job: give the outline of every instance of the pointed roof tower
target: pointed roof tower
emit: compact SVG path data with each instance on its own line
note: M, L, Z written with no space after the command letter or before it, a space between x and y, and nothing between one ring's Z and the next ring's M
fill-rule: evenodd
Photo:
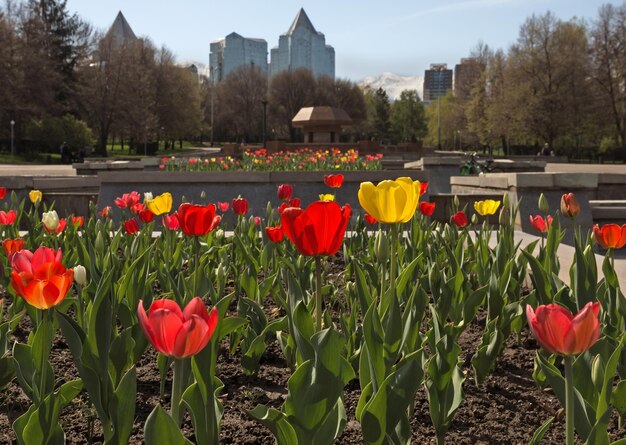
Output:
M121 11L119 11L117 16L107 33L105 37L111 37L115 43L121 45L128 42L133 41L138 39L125 18Z
M294 20L292 24L287 32L288 35L293 34L296 28L304 28L308 30L313 33L317 33L317 32L311 22L303 8L301 8Z

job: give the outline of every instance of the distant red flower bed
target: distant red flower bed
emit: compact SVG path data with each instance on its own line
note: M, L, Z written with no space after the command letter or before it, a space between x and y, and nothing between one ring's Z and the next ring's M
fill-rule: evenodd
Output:
M162 158L160 168L169 171L297 171L360 170L376 170L381 169L382 154L370 154L360 157L358 151L353 149L343 152L337 149L323 150L314 150L305 148L294 151L281 151L270 153L265 149L249 150L245 151L242 159L237 159L230 156L226 156L203 158L186 158L166 157Z

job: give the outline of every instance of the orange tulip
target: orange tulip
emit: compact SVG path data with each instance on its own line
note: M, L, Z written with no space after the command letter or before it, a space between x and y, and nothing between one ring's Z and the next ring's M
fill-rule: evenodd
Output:
M548 352L561 355L577 355L589 349L598 339L600 335L600 325L598 317L600 306L599 302L592 303L590 302L575 316L565 308L556 304L540 305L535 312L530 305L526 305L526 315L532 335Z
M21 296L31 305L40 309L47 309L57 305L63 301L73 280L73 270L65 268L62 262L62 253L60 249L55 252L52 248L40 247L33 253L27 250L22 250L14 254L11 259L11 284L17 295Z
M596 224L593 229L594 238L599 245L604 249L613 248L622 248L626 243L626 224L621 226L614 224L607 224L602 226L602 229Z
M24 239L20 238L15 239L6 239L2 241L2 245L5 252L10 261L11 256L24 248Z
M562 214L568 217L572 218L577 216L580 212L580 206L574 194L572 192L567 194L563 194L561 200L561 210Z

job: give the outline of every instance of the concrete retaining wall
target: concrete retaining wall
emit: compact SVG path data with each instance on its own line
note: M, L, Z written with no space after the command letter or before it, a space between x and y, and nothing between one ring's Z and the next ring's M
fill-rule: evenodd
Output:
M230 202L238 196L246 198L249 204L249 215L265 216L268 201L276 208L280 203L277 197L277 187L285 182L294 186L294 197L300 198L303 206L318 199L320 193L329 193L333 190L323 185L323 177L330 172L143 172L130 175L116 172L103 172L99 174L100 183L99 209L107 205L112 205L115 198L133 190L143 193L151 192L155 195L168 191L173 194L174 208L181 203L184 197L187 202L203 203L223 201ZM394 179L401 176L408 176L416 180L428 180L428 172L416 171L399 172L395 171L351 171L342 173L345 177L343 187L337 190L336 201L341 204L349 203L355 212L361 212L357 195L360 182L370 181L376 183L385 179ZM232 212L227 212L227 221L234 221L235 217ZM114 218L120 215L114 208ZM202 191L206 194L205 199L201 198Z

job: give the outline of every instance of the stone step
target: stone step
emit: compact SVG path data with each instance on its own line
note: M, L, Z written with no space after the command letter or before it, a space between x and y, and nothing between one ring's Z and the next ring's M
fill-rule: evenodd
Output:
M592 216L594 220L605 220L620 219L618 220L626 219L626 206L622 207L598 207L592 208Z
M626 200L591 200L589 201L591 209L600 208L605 208L626 207Z

